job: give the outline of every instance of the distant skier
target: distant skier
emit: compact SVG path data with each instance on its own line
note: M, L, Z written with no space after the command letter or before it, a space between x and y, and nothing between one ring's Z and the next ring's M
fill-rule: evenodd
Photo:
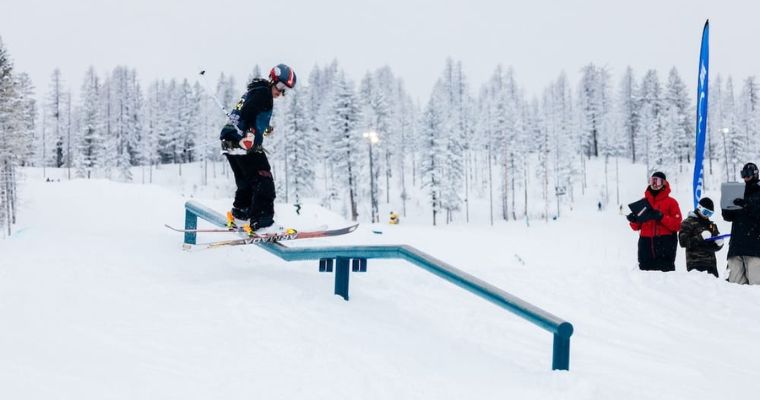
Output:
M667 272L675 270L675 260L678 241L676 232L680 229L682 218L680 208L677 201L669 195L671 191L664 172L654 172L649 180L649 184L645 192L645 198L651 207L639 216L631 212L626 217L634 231L641 231L638 243L638 261L640 270L651 270Z
M722 216L727 221L732 222L731 237L729 244L728 255L729 282L744 284L760 284L760 186L757 166L753 163L746 163L740 173L745 183L745 189L743 198L738 198L733 200L734 207L722 210Z
M284 96L286 91L292 89L296 83L296 75L288 65L280 64L271 69L268 80L262 79L254 79L248 84L247 89L231 113L230 123L223 128L220 135L223 150L232 169L237 187L232 209L228 214L228 225L234 226L233 219L250 221L249 225L242 227L249 233L266 233L265 228L272 226L274 222L274 211L275 187L271 170L265 151L262 145L264 136L268 135L273 129L269 126L273 107L273 99Z
M723 240L719 239L714 241L706 239L719 235L718 227L709 219L714 213L714 202L709 198L706 197L699 200L697 209L689 213L688 217L682 222L678 235L680 246L685 248L686 258L686 266L688 271L696 270L706 272L718 277L717 264L715 253L721 249L723 245Z

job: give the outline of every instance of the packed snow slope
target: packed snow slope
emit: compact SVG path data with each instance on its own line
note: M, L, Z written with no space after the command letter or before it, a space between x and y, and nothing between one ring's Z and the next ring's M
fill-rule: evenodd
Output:
M756 399L760 390L760 287L734 285L702 273L686 273L681 248L675 273L639 272L636 266L636 237L615 206L597 212L595 198L552 221L459 224L434 227L409 217L397 226L363 224L356 232L342 237L288 242L289 246L404 244L412 245L573 323L569 372L551 371L552 335L536 326L401 260L370 260L367 274L351 274L349 303L333 294L333 274L318 273L317 261L284 262L256 246L190 251L181 250L182 235L163 228L164 223L182 227L186 199L176 185L126 184L103 180L42 181L37 170L25 171L17 232L0 243L0 399L461 399ZM297 227L340 226L346 223L338 214L309 203L298 216L289 204L277 203L278 220ZM224 212L230 199L197 190L194 199ZM645 185L628 182L621 197L632 201L640 198ZM199 235L199 242L231 237L231 233ZM678 198L685 213L689 208L688 189ZM724 274L725 249L718 256ZM721 221L721 232L730 227Z

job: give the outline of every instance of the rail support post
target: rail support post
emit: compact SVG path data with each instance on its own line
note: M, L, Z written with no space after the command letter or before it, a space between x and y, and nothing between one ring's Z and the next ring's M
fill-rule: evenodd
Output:
M350 258L336 257L335 276L335 294L341 296L347 301L349 300L349 276L350 272L349 265Z
M564 322L558 326L557 330L554 334L553 343L553 351L552 370L569 370L570 344L570 337L573 332L573 328L570 323Z
M186 208L185 217L185 229L197 229L197 219L198 219L197 215ZM184 236L184 243L189 244L196 245L196 232L186 232Z

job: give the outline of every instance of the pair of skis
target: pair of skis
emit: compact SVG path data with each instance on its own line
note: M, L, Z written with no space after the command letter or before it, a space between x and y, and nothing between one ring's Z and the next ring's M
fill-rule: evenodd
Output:
M269 243L299 239L339 236L353 232L358 226L358 224L353 225L341 228L328 230L298 231L294 229L287 229L281 232L255 235L245 238L236 239L212 242L203 244L206 248L214 248L262 243ZM166 225L164 226L176 232L187 233L244 233L245 231L240 227L230 229L222 228L181 229Z

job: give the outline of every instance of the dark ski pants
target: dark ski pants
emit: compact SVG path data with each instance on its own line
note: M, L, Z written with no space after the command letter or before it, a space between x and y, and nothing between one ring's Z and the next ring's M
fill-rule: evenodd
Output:
M675 262L678 239L676 234L670 235L662 235L651 237L640 237L638 243L638 258L640 270L657 271L666 272L675 271Z
M248 209L252 225L256 223L263 226L271 225L274 215L274 200L276 196L273 178L266 154L262 153L251 152L244 155L226 155L234 175L237 188L232 206L241 209Z

